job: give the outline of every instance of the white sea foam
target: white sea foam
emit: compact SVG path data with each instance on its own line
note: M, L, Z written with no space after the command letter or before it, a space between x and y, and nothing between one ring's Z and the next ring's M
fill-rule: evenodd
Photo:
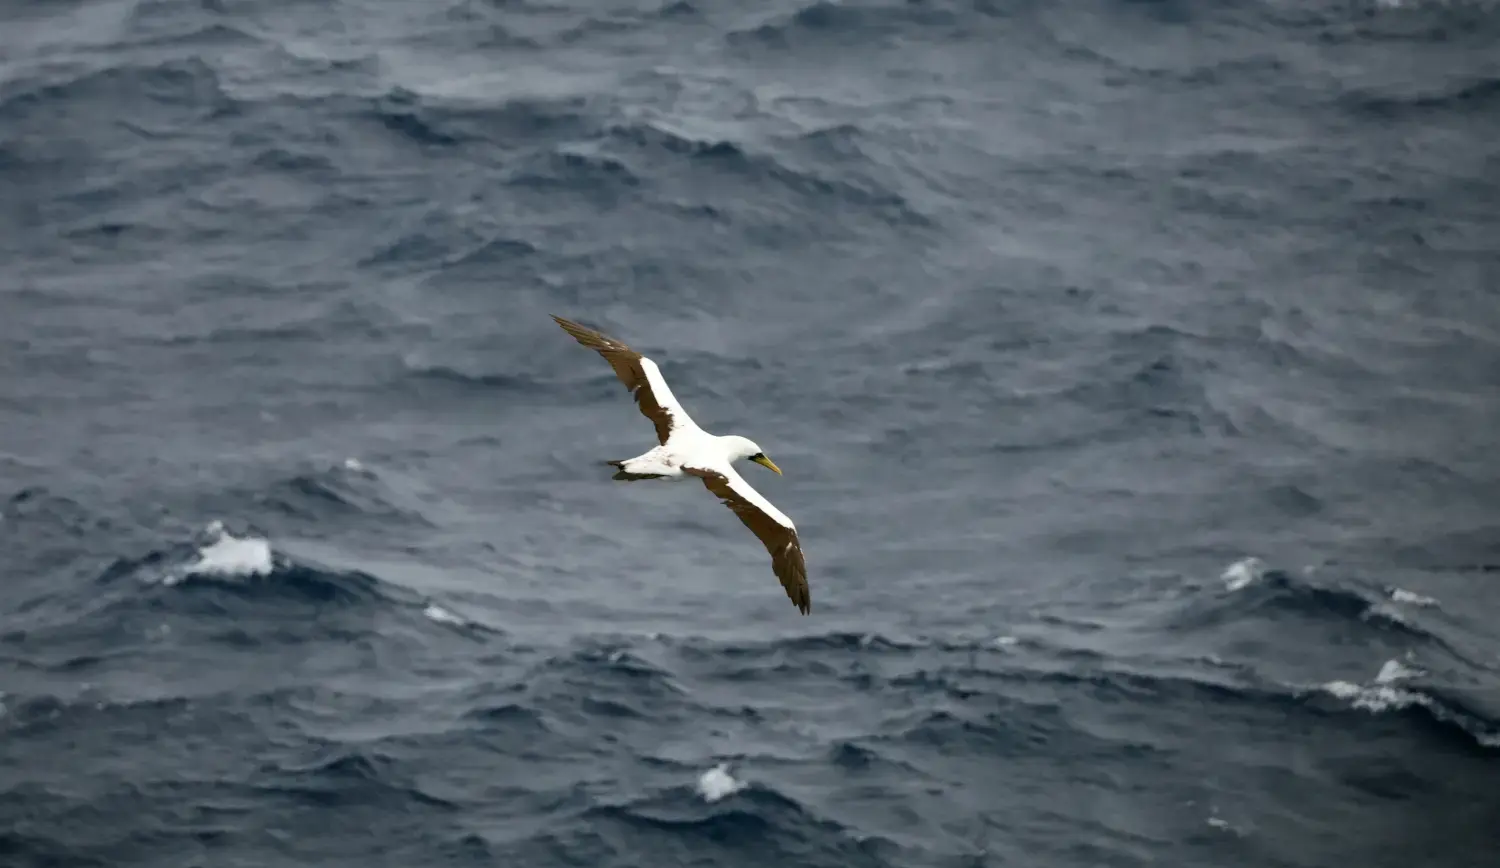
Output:
M273 559L270 544L266 539L253 537L239 538L227 535L218 541L200 551L198 561L190 567L190 571L196 573L242 576L253 576L269 574L273 568Z
M467 620L449 610L435 604L429 604L424 610L423 614L432 621L446 624L463 626L469 624Z
M1429 607L1436 606L1438 601L1433 598L1425 596L1400 588L1393 588L1389 590L1389 598L1397 603L1422 607Z
M1376 713L1392 710L1397 710L1417 705L1425 706L1431 704L1431 700L1423 694L1386 685L1362 686L1342 681L1334 681L1322 686L1326 691L1337 698L1350 701L1354 708Z
M252 536L242 538L233 536L224 529L222 522L216 520L207 527L206 532L211 541L199 549L196 560L184 565L163 580L165 584L176 584L188 576L205 575L228 577L251 577L269 575L274 569L274 557L269 540Z
M722 763L704 772L699 778L697 784L697 791L708 803L716 802L744 788L744 783L733 777L729 771L727 763Z
M1266 565L1258 558L1252 556L1244 558L1230 565L1223 571L1221 578L1225 583L1226 589L1232 592L1240 590L1260 580L1266 574Z
M1400 681L1421 675L1421 672L1393 659L1386 662L1377 674L1372 684L1360 685L1341 680L1329 682L1321 686L1324 691L1337 698L1349 701L1354 708L1376 713L1416 706L1428 706L1433 703L1429 697L1419 692L1395 686Z
M1374 681L1378 684L1387 684L1419 676L1425 673L1417 669L1407 666L1400 661L1392 658L1384 663Z

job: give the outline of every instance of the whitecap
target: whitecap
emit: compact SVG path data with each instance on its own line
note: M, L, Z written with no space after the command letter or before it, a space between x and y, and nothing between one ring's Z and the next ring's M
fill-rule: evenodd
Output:
M423 612L424 616L435 622L453 625L464 626L468 624L467 620L451 611L435 604L428 604Z
M1359 685L1344 681L1332 681L1321 686L1323 690L1339 699L1349 701L1354 708L1375 713L1402 709L1413 706L1428 706L1433 703L1430 698L1418 692L1394 686L1395 682L1422 674L1396 660L1390 660L1384 664L1371 685Z
M1431 700L1424 695L1416 692L1385 686L1378 686L1364 689L1352 703L1354 707L1376 713L1396 709L1401 709L1416 705L1421 706L1431 705Z
M1401 588L1391 588L1388 593L1390 598L1393 602L1421 607L1430 607L1438 605L1436 599L1418 594Z
M164 584L176 584L188 576L203 575L238 577L252 577L268 575L274 570L274 556L268 539L252 536L236 537L224 530L222 522L214 520L206 530L213 540L199 549L196 561L187 564L164 580Z
M744 788L744 783L731 776L727 763L722 763L704 772L699 778L697 784L697 792L709 803L716 802Z
M1375 680L1376 684L1387 684L1419 676L1423 674L1420 670L1407 666L1400 661L1392 658L1383 664Z
M1252 556L1244 558L1228 566L1221 575L1227 590L1232 591L1238 591L1260 580L1266 574L1266 565L1258 558Z
M241 576L255 576L269 574L273 568L273 559L270 544L266 539L254 537L238 538L227 534L218 541L200 550L198 561L188 566L189 573Z

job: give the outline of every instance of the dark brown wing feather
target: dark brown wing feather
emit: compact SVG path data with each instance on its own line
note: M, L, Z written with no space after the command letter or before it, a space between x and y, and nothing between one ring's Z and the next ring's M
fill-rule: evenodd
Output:
M640 363L642 355L623 343L572 321L553 315L553 319L582 345L598 352L611 366L621 381L634 395L641 412L654 423L659 443L663 445L668 441L673 425L672 415L655 399L649 381Z
M716 471L701 468L683 467L684 472L701 478L709 491L720 498L763 543L771 556L773 570L790 599L804 615L810 613L810 593L804 558L795 529L785 527L735 492L724 475Z

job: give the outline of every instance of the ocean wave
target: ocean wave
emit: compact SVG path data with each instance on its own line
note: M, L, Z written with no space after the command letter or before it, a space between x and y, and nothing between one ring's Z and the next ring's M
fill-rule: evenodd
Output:
M972 350L906 364L903 371L915 380L941 382L1007 411L1054 411L1064 407L1076 416L1071 425L1048 425L1046 438L1038 440L1023 425L1013 438L998 435L992 448L998 453L1090 445L1128 435L1134 439L1143 429L1199 435L1240 433L1233 417L1215 404L1209 385L1211 369L1204 364L1208 339L1187 329L1161 323L1110 333L1106 352L1095 363L1078 368L1074 376L1033 389L1005 389L993 362L976 360ZM961 305L936 323L955 343L968 336L973 348L988 343L991 349L1011 349L993 336L994 325Z
M50 660L63 653L65 662L80 656L67 649L127 630L140 636L171 628L206 641L237 646L313 643L330 640L349 641L380 635L392 616L419 633L456 636L479 641L502 634L498 629L455 613L449 606L359 569L335 568L279 550L267 536L252 532L233 533L216 520L190 540L152 549L138 556L116 557L95 578L96 591L84 605L63 599L46 621L31 620L28 649L37 659Z
M22 529L31 534L59 535L76 539L107 526L107 520L85 507L79 500L56 492L45 486L28 486L17 491L0 506L0 533L19 533Z
M388 269L399 271L416 271L439 266L457 257L478 251L481 258L493 262L536 253L535 247L518 239L489 237L467 217L442 208L432 208L424 211L413 221L408 222L397 229L394 238L382 238L357 262L361 268Z
M67 865L82 868L111 868L116 863L106 858L89 853L87 849L41 833L31 833L18 829L0 831L0 852L4 852L20 866L38 866ZM0 805L9 800L0 797ZM29 788L24 786L20 788L22 793Z
M752 159L742 146L730 141L702 139L671 130L661 124L644 121L611 124L605 131L609 138L634 150L648 151L657 150L701 160L723 160L743 167L751 165Z
M545 150L522 161L513 171L507 181L510 185L544 190L551 189L566 190L570 192L591 191L595 193L640 188L645 180L633 170L626 161L603 152L593 145L568 144Z
M1439 113L1457 112L1465 114L1486 115L1500 111L1500 77L1482 77L1434 91L1399 94L1387 94L1372 92L1357 92L1344 97L1344 103L1349 110L1385 120L1408 120Z
M1409 688L1396 683L1411 675L1385 666L1372 684L1358 685L1337 681L1315 686L1279 683L1241 672L1231 680L1213 680L1204 676L1128 670L1113 665L1068 669L1037 669L1002 671L928 670L902 679L904 687L980 709L1000 700L1004 709L973 719L949 709L918 713L913 721L877 738L877 743L912 742L935 746L973 740L995 751L1025 751L1028 740L1045 731L1066 729L1074 751L1083 751L1088 743L1107 753L1121 746L1070 726L1056 712L1078 690L1105 704L1135 703L1157 708L1239 706L1252 709L1333 714L1355 721L1358 715L1389 715L1436 727L1436 731L1469 747L1485 750L1500 748L1500 722L1487 719L1473 707L1435 687ZM1009 684L1012 692L1033 685L1054 685L1053 699L1041 704L1018 701L995 687L1000 683ZM1326 701L1330 696L1341 703L1332 705ZM1151 749L1142 743L1132 749Z
M71 728L80 730L142 728L179 718L191 709L192 701L186 697L176 696L127 699L104 697L85 687L59 694L11 695L5 697L4 713L0 715L0 729L10 738L20 739Z
M538 254L539 250L536 245L522 239L507 237L488 237L454 255L445 258L442 264L446 267L509 265L517 260L525 259Z
M709 846L720 853L723 848L755 850L764 859L791 864L806 864L827 861L847 865L892 864L872 857L886 855L893 844L883 837L866 835L822 815L801 802L759 781L739 782L725 798L707 800L696 786L679 786L645 798L625 802L591 806L578 819L613 831L627 845L642 833L653 836L670 832L691 849Z
M387 129L419 145L453 147L464 141L472 141L474 136L457 131L447 132L440 112L423 106L415 94L398 90L371 101L369 115Z
M764 641L712 646L711 653L731 658L750 655L762 655L769 652L784 652L799 655L811 652L846 651L873 654L909 651L932 644L915 640L896 638L875 632L851 631L834 631L823 633L816 633Z
M282 173L330 175L337 171L337 165L334 157L329 154L316 153L300 149L292 144L279 144L262 149L250 160L250 164L256 168Z
M0 625L17 624L23 632L56 619L67 620L71 606L81 603L75 598L79 586L86 586L98 575L100 564L112 561L121 546L146 546L157 537L155 526L160 517L143 509L98 503L80 491L73 496L47 486L31 486L20 490L0 504L0 547L8 553L0 572L13 601L3 609L10 617L0 616ZM101 601L91 598L82 603L86 610L98 605Z
M31 81L0 88L0 124L20 126L39 119L52 120L58 106L108 106L122 111L135 126L171 119L176 123L192 122L229 109L235 103L224 91L216 71L202 60L192 58L155 63L120 65L95 70L75 71L56 81ZM166 117L155 117L145 112L150 105L168 110Z
M124 44L140 44L137 40L146 39L150 42L179 41L204 30L225 31L236 34L238 41L254 42L258 40L243 29L228 23L222 14L215 14L214 4L195 0L140 0L132 4L120 23Z
M544 716L538 709L516 702L507 701L494 704L483 704L465 711L464 718L509 732L524 731L534 734L549 734L553 731L547 724Z
M410 39L413 44L434 46L449 51L465 48L493 51L502 50L518 53L540 50L546 47L546 42L518 32L507 16L520 12L540 11L537 4L512 1L498 4L490 0L462 0L456 3L433 4L433 9L439 9L434 18L411 30Z
M626 695L677 697L685 696L686 692L676 681L669 671L646 660L622 648L590 644L567 653L550 656L530 673L529 679L556 679L563 683L569 683L580 677L599 685L629 688L631 693Z
M483 101L431 95L397 87L363 102L363 114L391 132L419 146L448 147L476 143L510 149L537 143L548 146L559 139L571 139L587 134L591 128L588 97L582 96L512 96L497 100Z
M318 754L308 759L263 766L253 780L252 786L261 791L283 798L287 797L322 807L346 808L351 806L376 804L392 806L399 804L443 811L457 810L460 806L453 802L430 794L418 785L414 774L396 759L368 746L333 745L320 749Z
M409 353L402 361L408 376L415 380L445 384L463 389L525 393L540 393L547 389L546 384L524 374L489 372L465 370L455 365L429 361Z
M1469 704L1438 686L1404 687L1396 683L1420 673L1388 663L1373 685L1345 690L1279 682L1263 676L1251 664L1144 658L1125 667L1119 657L1035 641L1000 644L994 639L952 637L893 641L852 633L835 633L750 644L665 641L698 676L720 680L770 679L792 685L800 675L819 682L835 680L860 693L905 696L920 707L943 701L981 708L1000 702L1007 709L1000 718L976 720L947 708L925 713L889 732L838 743L830 760L857 766L872 762L899 762L880 747L895 741L939 742L975 738L999 750L1019 749L1012 738L1029 739L997 730L998 720L1015 721L1015 726L1066 726L1056 718L1057 705L1080 693L1104 705L1135 703L1160 707L1211 707L1229 705L1273 710L1347 714L1385 712L1437 724L1442 731L1484 748L1499 746L1500 721L1491 721ZM1326 598L1313 594L1292 603L1359 619L1368 601L1358 596L1333 594ZM1040 697L1037 687L1045 687L1046 703L1019 697ZM1329 706L1325 701L1330 695L1346 701L1342 706ZM876 656L889 658L876 667L871 658Z
M1467 747L1500 754L1500 720L1488 719L1470 704L1451 693L1435 686L1411 687L1403 686L1402 682L1422 674L1405 668L1396 661L1388 661L1372 681L1362 684L1339 680L1331 681L1310 689L1296 691L1297 698L1310 706L1320 706L1324 695L1339 701L1344 709L1377 717L1389 715L1404 718L1426 727L1443 737L1455 737Z
M149 20L146 13L169 5L164 3L141 2L135 8L133 19L127 26L138 31L125 39L121 43L141 48L152 46L168 49L207 49L217 51L269 46L268 42L248 29L221 21L196 20L181 14L181 3L169 4L176 8L165 11L158 21Z
M842 43L867 46L872 42L900 34L912 34L935 30L938 37L966 34L959 26L974 23L974 18L966 12L983 13L985 4L977 4L972 7L930 3L913 4L841 3L817 0L786 14L778 14L769 21L750 28L730 31L725 38L731 46L756 46L781 50L796 48L805 50L813 45Z
M390 493L381 484L378 474L353 459L349 459L341 464L299 473L253 494L254 501L278 513L298 520L316 523L342 519L404 528L433 527L432 523L420 509L395 503Z
M584 19L557 32L546 44L552 45L567 46L602 36L606 38L614 34L633 33L648 28L658 29L676 24L696 24L702 22L702 15L698 7L685 0L677 0L642 9L586 15Z
M857 210L862 220L874 217L889 224L918 228L934 226L934 220L914 205L908 198L870 178L838 177L806 167L800 167L766 153L752 152L743 144L722 139L704 139L671 129L663 123L638 121L612 124L605 129L606 140L615 147L640 155L643 162L667 154L686 159L715 172L721 172L762 187L769 182L779 189L823 206L838 204Z
M1198 595L1185 606L1169 615L1167 622L1175 630L1209 630L1251 617L1276 619L1285 615L1354 622L1438 648L1460 660L1466 658L1443 637L1407 616L1402 607L1431 608L1426 599L1392 589L1380 593L1351 584L1321 581L1269 566L1259 558L1249 557L1230 563L1222 573L1223 593Z

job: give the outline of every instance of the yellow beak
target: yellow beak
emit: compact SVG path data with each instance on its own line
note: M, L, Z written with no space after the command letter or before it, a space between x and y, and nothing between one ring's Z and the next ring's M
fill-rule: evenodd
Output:
M752 459L753 462L768 468L779 475L783 472L767 457L762 455Z

